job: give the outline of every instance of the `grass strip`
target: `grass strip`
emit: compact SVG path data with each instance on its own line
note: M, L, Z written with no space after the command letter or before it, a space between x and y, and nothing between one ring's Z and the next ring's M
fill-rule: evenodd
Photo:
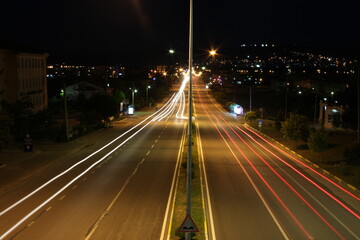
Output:
M192 171L191 194L191 216L196 225L199 230L199 232L192 234L192 239L205 240L204 211L202 199L201 183L199 163L199 156L197 148L198 144L196 132L195 125L193 125L192 132L192 143L193 141L192 149ZM172 219L170 238L172 240L176 240L185 239L185 234L176 232L181 225L186 216L187 186L187 168L188 146L188 142L187 140L184 147L183 145L183 152L181 161L181 165L177 185L177 189L175 197L174 211Z

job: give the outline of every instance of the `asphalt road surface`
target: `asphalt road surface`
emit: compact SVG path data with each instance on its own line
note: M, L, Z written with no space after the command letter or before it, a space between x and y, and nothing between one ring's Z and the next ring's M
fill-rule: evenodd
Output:
M170 101L161 108L147 118L134 115L114 124L114 128L104 131L112 137L103 134L103 138L89 140L92 144L60 162L56 163L43 172L16 186L0 196L0 239L48 240L63 239L102 239L160 239L168 224L169 206L173 184L174 175L178 161L178 155L184 131L184 120L175 117L175 109L178 105ZM63 151L59 150L53 154L61 155Z
M244 125L243 118L227 112L216 103L201 80L196 80L194 86L194 92L196 115L201 139L205 177L208 193L207 199L208 207L207 213L210 239L232 240L239 239L253 240L264 239L360 239L360 219L359 215L360 203L359 193L346 186L338 185L329 175L323 175L321 169L314 169L312 165L301 159L296 155L276 144L256 131Z
M151 115L130 117L120 122L115 122L114 128L104 131L94 139L89 136L89 144L72 155L65 155L50 167L8 190L0 195L0 239L19 239L23 240L58 239L167 239L169 220L175 176L179 162L179 151L184 143L186 120L183 115L185 107L185 97L181 89L179 94L174 95L164 106ZM201 79L195 78L194 90L195 122L198 127L201 146L200 153L202 168L208 238L212 240L265 239L273 240L284 239L360 239L360 203L359 192L337 181L331 176L244 124L243 119L221 108L213 99ZM58 149L54 154L63 155L62 150Z

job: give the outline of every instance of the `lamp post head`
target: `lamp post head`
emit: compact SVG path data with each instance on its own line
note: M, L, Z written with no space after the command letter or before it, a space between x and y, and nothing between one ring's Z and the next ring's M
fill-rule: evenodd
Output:
M209 52L211 56L215 56L216 54L216 50L213 50L209 51Z

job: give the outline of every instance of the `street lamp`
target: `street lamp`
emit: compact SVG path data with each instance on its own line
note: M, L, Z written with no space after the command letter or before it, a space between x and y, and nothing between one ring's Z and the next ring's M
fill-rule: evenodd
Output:
M170 49L169 52L170 54L174 54L176 52L172 49Z
M131 89L132 91L132 103L133 107L135 107L134 103L135 105L134 100L134 94L137 93L137 89Z
M62 96L64 101L64 105L65 121L65 129L66 139L68 142L69 138L69 129L68 116L67 101L67 97L66 86L64 83L64 89L61 89L60 96Z
M192 65L193 57L193 0L190 0L190 4L189 25L189 59L188 63L189 67L188 71L189 73L189 97L188 95L189 101L188 134L188 145L187 178L187 194L186 215L190 217L191 217L191 185L192 177L191 179L192 169L192 113L192 103L192 93L192 69L193 63ZM186 232L185 238L186 240L190 240L191 238L191 234L190 232Z
M216 54L216 50L210 50L209 53L211 56L215 56Z
M146 103L148 107L149 105L148 92L151 87L149 84L146 88Z

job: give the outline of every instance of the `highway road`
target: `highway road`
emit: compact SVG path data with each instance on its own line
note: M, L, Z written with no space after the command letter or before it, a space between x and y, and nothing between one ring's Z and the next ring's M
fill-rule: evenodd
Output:
M232 240L239 239L270 239L360 239L360 194L347 186L339 185L330 175L323 175L323 172L284 148L250 128L245 126L242 118L228 112L219 106L212 97L202 81L197 79L194 85L194 99L196 116L201 140L203 159L203 173L206 180L207 204L207 215L210 239Z
M183 99L181 94L174 94L171 99L152 115L146 116L131 116L120 122L115 122L114 127L104 132L110 134L100 139L91 139L94 143L66 159L53 165L45 171L18 185L0 196L0 239L39 240L74 239L159 239L167 233L168 220L174 184L179 158L179 150L183 140L185 123L184 119L175 117L179 108L183 104L173 98ZM55 154L62 155L61 148Z
M40 173L0 195L0 239L18 239L22 240L59 239L168 239L168 228L181 147L184 143L186 128L184 84L157 112L147 116L135 115L115 124L113 129L108 130L98 139L89 139L90 144L69 156L65 155L60 161ZM360 239L360 202L359 193L346 185L338 183L334 178L256 131L244 125L243 119L228 112L219 106L211 96L201 79L196 77L194 87L195 122L197 126L201 145L200 153L208 236L209 240L268 239ZM61 148L56 154L61 155Z

